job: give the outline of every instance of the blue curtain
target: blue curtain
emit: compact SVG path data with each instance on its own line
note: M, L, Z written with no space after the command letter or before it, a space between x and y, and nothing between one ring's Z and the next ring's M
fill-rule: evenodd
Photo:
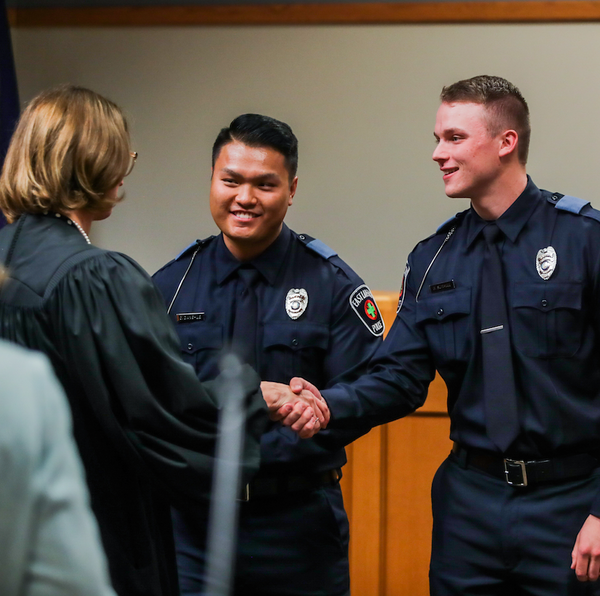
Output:
M14 63L5 0L0 0L0 168L3 163L10 139L19 116L19 102ZM0 212L0 228L5 224L4 218Z

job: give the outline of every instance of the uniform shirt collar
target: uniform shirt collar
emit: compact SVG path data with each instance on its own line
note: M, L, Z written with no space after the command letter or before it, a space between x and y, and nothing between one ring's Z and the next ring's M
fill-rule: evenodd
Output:
M218 284L222 284L227 278L237 272L240 266L247 263L253 265L270 285L274 283L277 275L285 259L286 253L291 240L291 232L284 222L281 232L275 241L262 253L253 259L244 263L235 258L226 246L224 242L222 232L218 237L215 257L217 274L216 279Z
M526 187L519 197L513 203L495 222L502 232L514 243L522 230L538 205L541 198L541 191L538 189L529 176L527 176L527 183ZM481 218L471 206L467 219L468 230L467 235L467 248L473 243L481 231L489 222Z

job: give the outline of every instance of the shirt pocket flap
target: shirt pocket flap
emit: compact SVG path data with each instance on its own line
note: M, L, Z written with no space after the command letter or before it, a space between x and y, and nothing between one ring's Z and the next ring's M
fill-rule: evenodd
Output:
M177 331L180 339L182 351L190 354L202 349L221 349L223 346L223 329L222 325L208 325L202 321L186 323L177 326Z
M263 344L265 348L276 346L286 346L292 349L315 348L327 349L329 341L329 330L326 325L322 325L310 323L284 322L270 323L264 325Z
M439 295L423 297L420 301L416 303L416 322L419 323L430 319L442 321L455 315L465 315L471 313L471 287L465 287L441 293Z
M575 310L581 310L582 298L582 288L580 283L575 282L551 283L515 283L513 290L513 298L512 302L514 308L533 308L542 311L549 311L563 308Z

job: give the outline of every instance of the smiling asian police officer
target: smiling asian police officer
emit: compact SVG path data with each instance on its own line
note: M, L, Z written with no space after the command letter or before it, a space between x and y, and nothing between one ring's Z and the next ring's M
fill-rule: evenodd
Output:
M503 78L480 75L443 88L434 131L436 146L433 157L441 172L447 196L471 198L471 207L441 226L436 233L418 244L408 258L396 320L365 375L357 383L340 385L322 392L331 410L330 428L360 421L378 424L406 415L422 404L437 368L447 385L453 451L437 472L431 488L434 520L430 576L431 596L468 595L497 595L564 596L600 594L600 365L600 214L586 200L538 189L526 172L530 132L528 105L518 89ZM309 385L295 380L292 384L296 390Z
M244 114L220 132L214 144L210 200L211 215L222 233L195 243L154 275L179 334L184 358L194 366L201 381L215 378L222 349L230 347L258 371L266 388L269 382L288 383L293 376L303 376L322 388L341 381L350 382L366 370L367 363L380 344L384 328L374 298L362 280L327 245L304 234L296 234L285 225L284 219L297 189L297 139L287 124L262 115ZM365 431L322 431L314 439L300 440L288 429L275 422L262 439L260 472L241 497L235 595L260 594L266 596L341 596L349 594L348 525L338 481L347 458L343 447ZM205 515L193 519L174 511L176 545L182 595L202 594L205 559Z

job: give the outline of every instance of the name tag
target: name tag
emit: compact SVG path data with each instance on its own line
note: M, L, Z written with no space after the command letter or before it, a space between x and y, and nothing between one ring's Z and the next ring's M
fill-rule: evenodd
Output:
M450 290L455 289L455 284L454 280L448 281L430 285L430 290L432 293L436 293Z
M186 323L191 322L200 321L204 320L205 316L205 312L199 312L197 313L180 313L176 314L176 319L177 323Z

